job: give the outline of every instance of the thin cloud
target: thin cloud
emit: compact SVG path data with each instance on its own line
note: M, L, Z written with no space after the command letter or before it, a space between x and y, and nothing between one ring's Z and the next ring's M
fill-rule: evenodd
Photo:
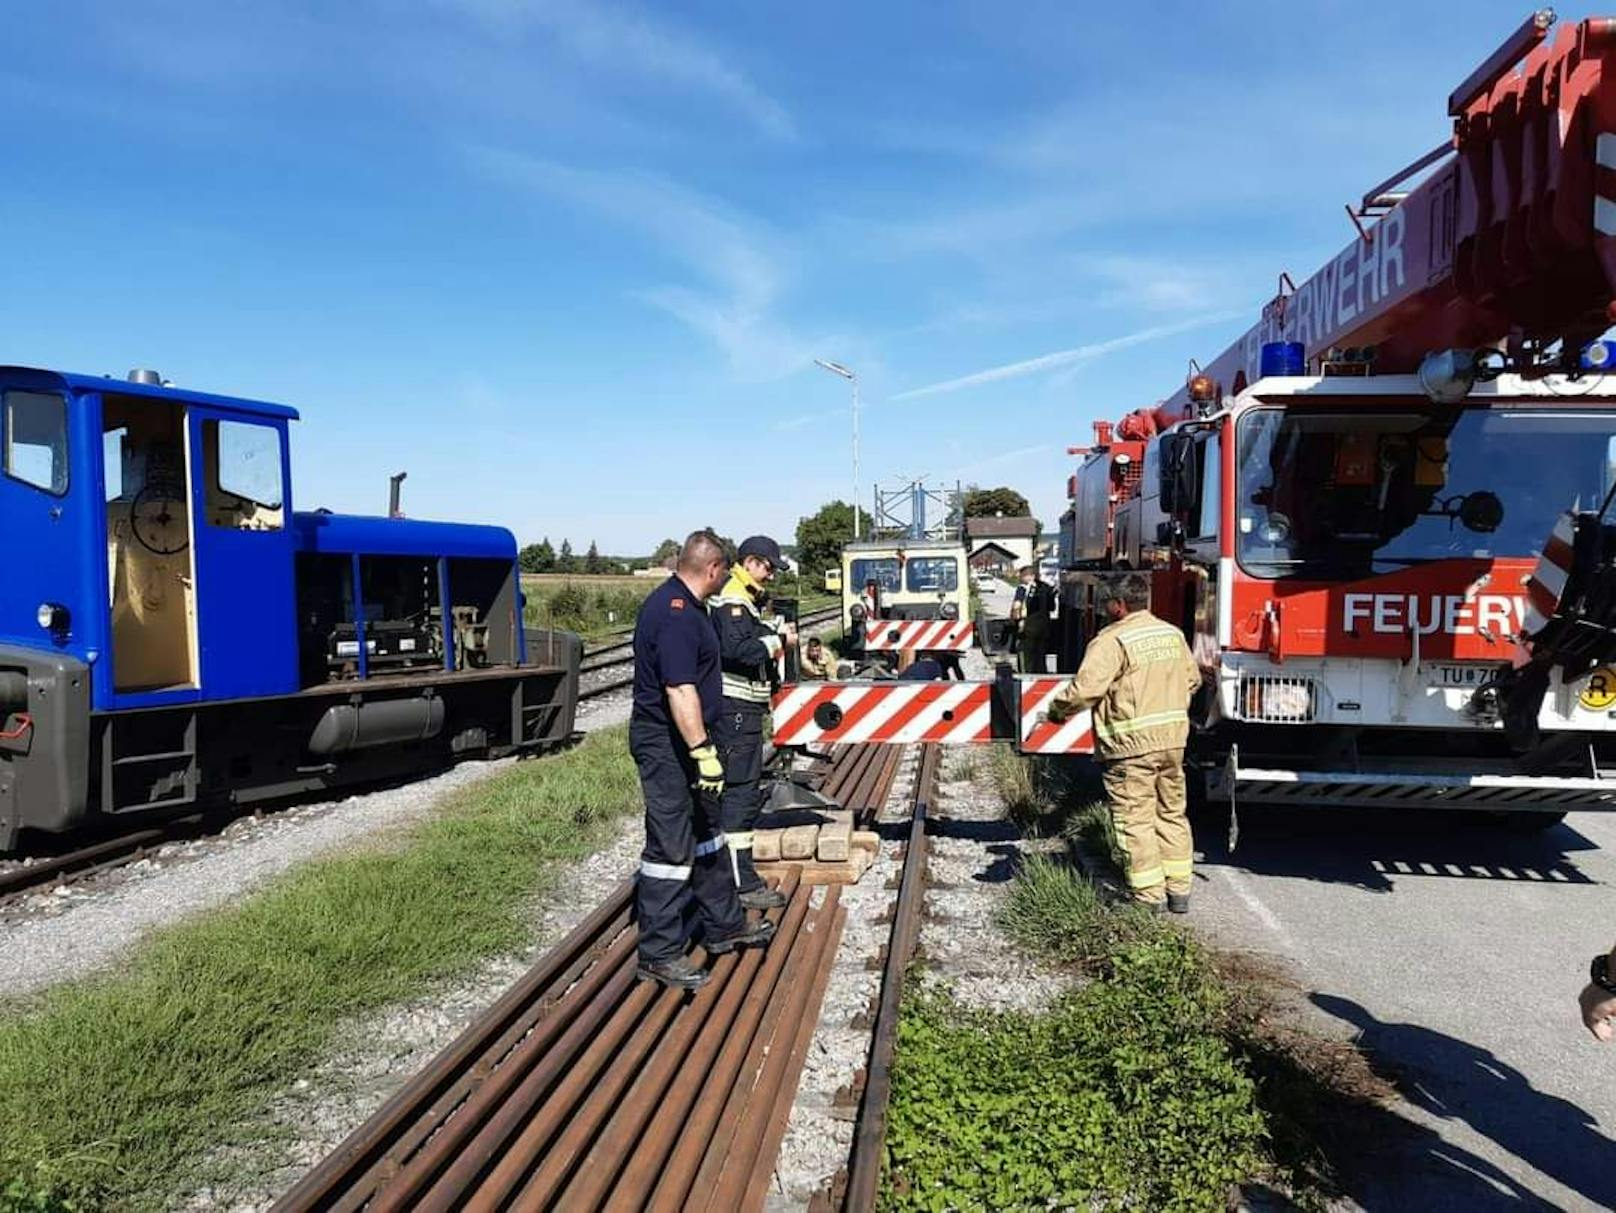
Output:
M1043 454L1055 448L1053 443L1043 443L1013 449L991 455L956 469L956 473L961 476L986 470L1033 456Z
M728 64L719 52L686 31L652 20L643 13L566 0L440 0L450 6L469 12L504 34L527 27L540 28L572 57L593 67L661 80L672 86L709 95L744 116L760 133L787 142L797 137L795 125L785 108L742 72Z
M967 375L905 391L888 398L896 402L963 390L990 383L1081 365L1121 350L1240 316L1245 312L1223 311L1198 316L1174 324L1154 326L1104 341L1054 352L1029 359L993 367Z
M735 377L748 383L779 379L808 365L812 343L790 332L773 318L773 307L783 287L788 254L767 228L710 198L659 177L582 169L499 149L473 148L468 153L474 169L492 181L552 197L640 234L665 255L684 264L704 285L648 285L629 292L634 300L665 312L713 342L724 354Z

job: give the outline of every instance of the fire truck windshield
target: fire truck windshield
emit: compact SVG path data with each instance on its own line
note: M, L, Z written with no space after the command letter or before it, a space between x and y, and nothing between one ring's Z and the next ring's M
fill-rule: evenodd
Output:
M1611 484L1616 461L1616 410L1492 405L1439 410L1333 413L1265 408L1245 414L1238 427L1238 496L1235 503L1236 551L1243 569L1261 578L1353 579L1438 559L1536 556L1559 514L1576 503L1596 509Z

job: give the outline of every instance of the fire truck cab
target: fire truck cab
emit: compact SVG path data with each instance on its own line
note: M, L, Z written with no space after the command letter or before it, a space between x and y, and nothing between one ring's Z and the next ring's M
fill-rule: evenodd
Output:
M1616 474L1616 385L1596 376L1499 377L1437 400L1418 375L1272 376L1165 428L1145 445L1136 492L1114 504L1089 485L1114 482L1117 452L1105 445L1090 451L1074 479L1074 526L1092 536L1105 531L1100 504L1111 513L1110 551L1079 545L1062 579L1062 669L1075 669L1087 639L1102 622L1095 603L1101 583L1122 571L1145 570L1153 576L1154 612L1183 628L1208 678L1196 706L1195 755L1208 772L1212 795L1327 805L1417 804L1546 810L1616 805L1616 668L1601 667L1565 683L1556 675L1538 713L1542 741L1531 754L1513 752L1497 715L1477 710L1475 691L1511 662L1528 609L1527 580L1562 510L1605 500Z

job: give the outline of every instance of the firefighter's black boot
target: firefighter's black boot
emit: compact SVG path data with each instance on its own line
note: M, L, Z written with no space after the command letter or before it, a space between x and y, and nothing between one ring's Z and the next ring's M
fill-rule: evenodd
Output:
M784 907L787 903L786 896L775 889L764 886L756 889L741 892L738 896L743 908L764 911L771 909Z
M710 955L723 955L742 947L757 946L766 946L775 934L775 924L767 919L751 922L741 931L721 939L706 942L704 946Z
M698 990L710 980L710 973L693 965L686 956L678 956L667 960L648 962L643 959L639 962L636 975L638 979L658 982L668 987L693 992Z
M1185 915L1190 912L1190 893L1176 893L1168 891L1166 905L1168 911L1174 914Z

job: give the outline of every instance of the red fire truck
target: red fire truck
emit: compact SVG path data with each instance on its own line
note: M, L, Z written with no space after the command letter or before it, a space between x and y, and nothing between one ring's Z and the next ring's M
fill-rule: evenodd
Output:
M1181 625L1209 678L1197 703L1193 749L1215 798L1341 806L1406 804L1532 813L1521 819L1546 824L1570 808L1616 808L1616 667L1606 619L1586 595L1562 595L1568 558L1530 578L1561 513L1571 511L1599 550L1616 471L1616 350L1603 339L1616 314L1616 19L1558 27L1548 12L1535 15L1450 97L1453 137L1348 209L1359 232L1341 253L1299 286L1286 275L1256 324L1163 403L1097 429L1071 481L1063 531L1061 669L1074 670L1100 618L1095 593L1106 579L1141 570L1152 578L1154 612ZM1529 593L1565 633L1596 637L1572 659L1541 651L1524 727L1506 728L1513 669L1533 657L1519 642L1541 625ZM1602 550L1584 551L1584 565L1599 566Z
M1607 521L1616 483L1616 345L1603 339L1616 320L1616 19L1592 19L1556 29L1549 11L1535 14L1449 97L1452 136L1349 208L1357 238L1299 287L1287 275L1254 326L1164 402L1103 424L1069 483L1060 593L1061 669L1074 672L1101 619L1097 591L1116 576L1149 575L1155 613L1182 626L1207 677L1193 710L1192 761L1213 798L1326 806L1412 805L1480 810L1545 825L1571 808L1616 809L1616 522ZM994 684L815 683L784 687L774 703L776 744L1016 741L1024 753L1084 753L1094 748L1088 715L1054 726L1041 711L1064 679L1002 672Z

